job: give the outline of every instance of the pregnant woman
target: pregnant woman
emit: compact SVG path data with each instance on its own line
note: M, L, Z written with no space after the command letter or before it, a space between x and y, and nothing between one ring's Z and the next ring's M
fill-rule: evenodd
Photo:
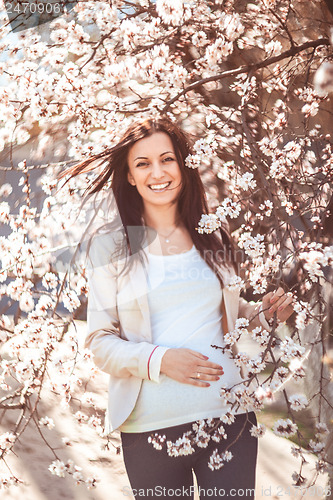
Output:
M90 194L110 188L117 205L122 227L94 235L90 248L87 346L93 352L95 364L110 375L108 410L106 424L108 432L120 430L124 462L135 498L193 498L193 471L196 477L200 498L219 498L223 496L254 498L257 446L257 438L250 431L257 423L254 409L226 403L220 396L222 387L235 387L245 381L230 352L213 346L224 347L224 330L233 331L238 316L249 319L249 330L259 326L269 330L269 322L277 310L277 321L285 321L292 313L292 297L281 289L266 294L261 303L250 303L239 297L239 291L226 286L230 278L237 274L231 238L223 228L209 234L199 234L196 228L201 217L208 210L204 189L198 170L186 167L185 159L191 152L190 137L173 121L164 117L143 120L135 123L127 130L117 145L102 153L80 163L69 171L71 177L93 169L92 162L101 160L107 164L89 187ZM193 445L191 452L177 452L176 439L198 431L197 446ZM201 440L200 424L204 420L213 431L220 429L220 438ZM209 467L214 461L213 455L225 458L223 467ZM162 436L161 449L154 445L154 435ZM166 447L166 442L175 443Z

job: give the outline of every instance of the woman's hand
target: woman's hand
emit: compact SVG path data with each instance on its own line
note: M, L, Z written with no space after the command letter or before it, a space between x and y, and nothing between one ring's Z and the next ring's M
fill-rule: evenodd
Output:
M284 322L293 314L294 310L292 306L293 300L293 296L291 292L285 293L282 287L280 287L274 292L270 292L265 295L262 300L262 307L266 320L272 319L275 311L277 311L277 316L278 322Z
M185 348L171 348L166 351L162 358L161 367L160 371L178 382L185 383L201 387L208 387L211 385L207 381L217 381L224 372L222 366L212 362L208 361L208 357L196 351Z

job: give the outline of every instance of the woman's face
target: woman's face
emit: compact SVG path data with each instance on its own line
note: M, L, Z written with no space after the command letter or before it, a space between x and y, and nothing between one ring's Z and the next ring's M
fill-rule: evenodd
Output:
M146 208L173 204L177 199L182 187L182 179L180 167L177 161L171 138L165 132L157 132L136 142L129 151L127 160L129 168L128 177L129 183L136 187L143 200L144 206Z

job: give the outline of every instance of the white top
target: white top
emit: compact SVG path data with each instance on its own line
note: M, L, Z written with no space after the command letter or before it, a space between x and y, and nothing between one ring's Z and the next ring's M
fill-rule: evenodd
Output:
M178 425L195 420L220 416L231 409L223 404L218 392L224 383L228 388L242 381L239 370L228 353L224 354L221 349L214 349L211 345L224 346L221 317L222 288L216 275L201 257L194 245L191 250L183 253L164 256L147 253L149 261L148 272L148 297L151 320L153 343L168 348L191 348L209 357L209 361L215 362L223 367L224 373L218 381L210 381L210 387L202 387L181 383L160 373L159 384L152 380L143 380L135 408L119 429L123 432L143 432L165 427Z

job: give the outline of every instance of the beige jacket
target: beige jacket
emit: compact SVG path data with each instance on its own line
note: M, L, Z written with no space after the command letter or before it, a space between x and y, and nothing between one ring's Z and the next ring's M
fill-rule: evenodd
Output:
M153 344L147 295L147 282L144 265L137 263L131 272L117 277L121 261L110 263L110 250L114 245L114 236L106 235L95 239L90 251L90 266L88 266L88 282L89 286L87 322L88 330L85 346L93 352L95 364L103 371L110 374L108 406L106 421L106 432L109 433L117 429L129 416L135 406L143 378L158 383L162 356L168 348L161 346L157 347ZM233 331L237 317L244 317L250 320L249 330L259 326L271 330L261 309L261 303L248 302L240 297L238 289L229 288L225 286L223 290L227 321L229 331ZM226 281L235 274L232 268L228 276L225 272Z

